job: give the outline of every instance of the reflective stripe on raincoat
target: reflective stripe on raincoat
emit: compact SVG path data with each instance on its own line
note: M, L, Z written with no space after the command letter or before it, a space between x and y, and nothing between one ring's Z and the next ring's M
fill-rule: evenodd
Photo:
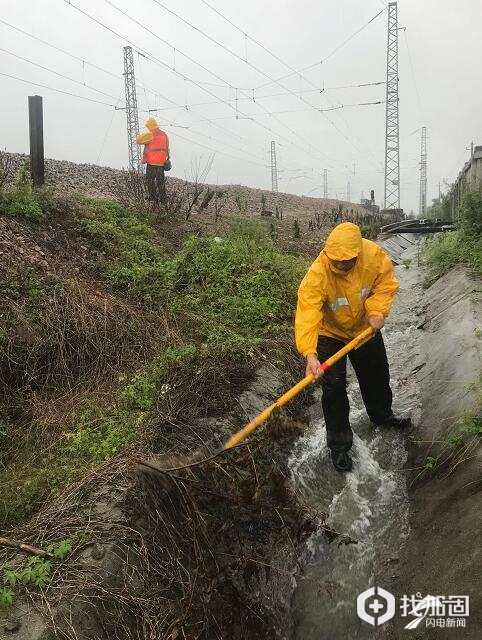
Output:
M347 342L369 326L368 316L373 315L387 316L398 288L398 283L394 276L392 261L376 243L362 238L359 227L351 223L344 223L337 226L330 234L321 253L311 266L302 281L298 293L298 303L295 322L295 333L297 349L304 356L310 353L316 353L318 336L323 335ZM334 260L349 260L357 256L356 265L346 274L334 269L327 256Z

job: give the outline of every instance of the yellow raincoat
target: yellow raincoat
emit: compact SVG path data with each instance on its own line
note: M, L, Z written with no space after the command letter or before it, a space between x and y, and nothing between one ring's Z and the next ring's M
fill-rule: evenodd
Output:
M147 132L141 133L136 136L136 140L139 145L143 145L148 143L152 141L154 137L153 132L158 128L158 124L155 118L149 117L145 123L145 125L148 130Z
M372 315L387 316L398 288L398 283L394 276L392 263L387 255L376 243L362 238L359 227L351 223L341 223L331 232L321 253L311 266L302 281L298 293L298 303L295 322L295 333L297 349L304 356L317 352L318 335L323 335L347 342L369 326L368 317ZM328 258L339 261L348 260L357 257L356 265L347 273L341 273L332 266Z

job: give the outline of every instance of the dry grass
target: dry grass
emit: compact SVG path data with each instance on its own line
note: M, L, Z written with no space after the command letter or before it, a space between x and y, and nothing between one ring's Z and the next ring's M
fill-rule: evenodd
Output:
M300 569L297 559L301 543L316 527L324 529L328 539L343 543L355 542L326 527L323 515L311 512L289 485L286 464L288 449L305 424L278 415L266 429L260 431L249 443L207 464L172 476L137 473L129 459L134 455L148 458L151 451L179 453L202 449L208 453L217 447L218 439L206 417L212 407L231 409L221 418L229 433L243 425L235 402L240 388L245 387L260 362L256 359L236 365L236 371L225 362L208 362L194 373L180 370L171 381L172 392L162 397L143 439L132 449L104 464L63 491L58 498L49 500L31 522L16 530L15 537L39 547L68 538L74 541L74 552L68 560L56 565L50 585L41 593L26 593L28 605L48 620L56 638L74 640L81 628L93 639L110 638L125 640L182 638L212 640L274 637L281 626L289 625L289 613L281 604L281 594L289 600L292 576ZM0 551L0 562L8 557L9 551ZM214 378L213 371L221 372L221 378Z
M2 345L0 386L11 392L12 388L23 389L41 389L47 387L70 388L76 385L80 379L87 377L91 380L108 377L136 362L142 363L152 354L153 350L168 339L170 332L164 317L130 305L104 292L98 291L79 281L70 280L54 285L32 315L30 302L19 303L6 298L0 299L3 310L2 322L6 335Z

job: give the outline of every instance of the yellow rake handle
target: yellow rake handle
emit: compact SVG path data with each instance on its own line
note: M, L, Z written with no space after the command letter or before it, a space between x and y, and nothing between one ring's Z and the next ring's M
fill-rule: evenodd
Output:
M308 375L291 388L275 402L259 414L242 429L231 437L225 444L223 449L229 449L235 446L241 442L259 426L266 421L275 409L284 405L314 381L313 373ZM365 330L332 356L320 365L319 370L324 372L330 367L352 350L357 348L373 336L374 330L370 327Z

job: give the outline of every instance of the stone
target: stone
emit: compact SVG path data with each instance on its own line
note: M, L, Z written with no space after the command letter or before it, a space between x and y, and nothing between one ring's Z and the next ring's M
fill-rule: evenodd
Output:
M21 624L19 620L17 620L11 619L6 621L3 625L3 630L7 632L13 634L20 630Z
M91 554L92 559L99 561L103 559L105 555L105 548L102 544L98 543L94 543L92 547Z

